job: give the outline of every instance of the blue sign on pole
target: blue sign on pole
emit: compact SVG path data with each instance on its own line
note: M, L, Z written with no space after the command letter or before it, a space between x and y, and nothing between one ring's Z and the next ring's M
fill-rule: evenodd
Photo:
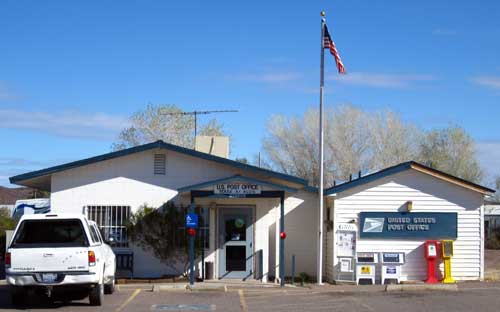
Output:
M186 214L186 221L185 219L186 228L198 228L198 215L194 213L190 213Z
M457 213L442 213L398 212L360 212L360 238L373 239L457 239Z

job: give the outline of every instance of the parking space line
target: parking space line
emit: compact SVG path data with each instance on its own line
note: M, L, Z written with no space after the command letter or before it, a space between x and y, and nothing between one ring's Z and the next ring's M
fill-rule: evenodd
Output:
M242 289L241 288L238 292L240 300L240 305L243 312L247 312L248 310L248 308L245 300L244 293Z
M118 312L124 309L126 305L127 305L139 294L141 290L140 289L136 289L127 299L122 305L115 310L117 312Z

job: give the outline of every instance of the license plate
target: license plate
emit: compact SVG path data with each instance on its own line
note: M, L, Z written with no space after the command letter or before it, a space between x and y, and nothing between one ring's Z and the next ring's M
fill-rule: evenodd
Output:
M53 273L43 273L42 276L42 281L48 283L55 282L57 278L57 274Z

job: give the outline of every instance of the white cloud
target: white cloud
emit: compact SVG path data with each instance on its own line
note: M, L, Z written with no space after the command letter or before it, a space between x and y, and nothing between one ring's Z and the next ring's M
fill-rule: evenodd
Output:
M67 163L74 160L72 159L64 159L42 160L38 160L16 157L0 157L0 185L5 186L11 187L16 186L9 183L9 177L39 169L44 168L51 167L60 164Z
M284 83L288 82L295 81L301 78L301 74L294 72L267 72L269 73L253 74L245 74L227 75L226 78L230 80L250 81L268 83Z
M24 111L13 109L0 109L0 128L19 129L25 129L59 136L70 137L100 139L107 140L111 138L115 138L119 131L128 125L128 119L122 116L110 115L102 113L84 113L77 111L55 112L42 112Z
M500 90L500 77L496 76L478 76L473 78L470 80L474 83L482 86Z
M435 78L431 75L401 75L389 74L367 73L356 72L352 73L349 73L345 75L333 75L328 78L331 80L335 80L339 82L347 84L373 87L386 88L401 88L408 87L415 83L419 82L423 82L435 80Z

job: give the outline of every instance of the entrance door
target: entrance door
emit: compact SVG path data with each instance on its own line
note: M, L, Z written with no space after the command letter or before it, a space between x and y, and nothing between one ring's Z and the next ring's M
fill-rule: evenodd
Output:
M252 276L253 262L253 231L252 208L219 208L219 279L223 278L246 279Z

